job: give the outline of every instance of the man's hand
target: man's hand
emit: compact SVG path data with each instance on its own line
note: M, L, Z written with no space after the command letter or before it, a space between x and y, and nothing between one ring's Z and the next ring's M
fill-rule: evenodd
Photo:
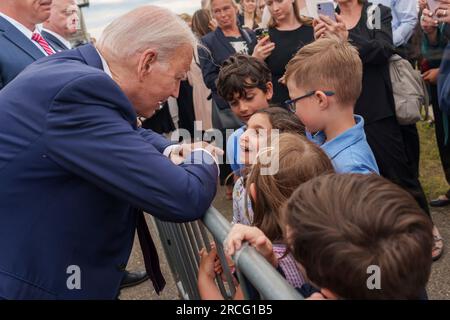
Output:
M190 144L181 144L170 153L170 159L174 164L178 165L184 162L191 152L196 149L204 149L211 153L212 156L216 159L224 154L223 150L211 144L202 141Z

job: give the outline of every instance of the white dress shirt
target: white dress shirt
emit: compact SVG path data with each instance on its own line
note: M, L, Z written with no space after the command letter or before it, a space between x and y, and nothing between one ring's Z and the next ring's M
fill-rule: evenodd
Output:
M42 47L36 42L32 40L32 36L34 32L36 32L40 34L40 30L38 25L35 26L35 30L33 31L32 31L27 28L22 24L14 19L1 12L0 11L0 16L7 20L10 23L23 34L46 56L48 56L48 55Z

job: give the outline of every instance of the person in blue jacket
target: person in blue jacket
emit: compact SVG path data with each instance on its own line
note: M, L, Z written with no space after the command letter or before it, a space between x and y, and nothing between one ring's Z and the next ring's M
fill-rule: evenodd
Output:
M156 254L152 240L145 236L143 210L162 220L177 222L193 221L202 217L215 197L218 172L213 149L202 143L189 148L172 144L156 133L137 127L137 117L151 117L160 104L170 96L177 97L180 83L189 69L196 40L187 25L168 10L152 6L146 6L134 10L111 23L104 31L96 47L89 45L43 58L31 65L0 92L0 299L115 299L129 258L136 229L148 242L140 243L145 252ZM165 286L155 257L151 256L153 265L146 269L155 272L152 280L158 293Z

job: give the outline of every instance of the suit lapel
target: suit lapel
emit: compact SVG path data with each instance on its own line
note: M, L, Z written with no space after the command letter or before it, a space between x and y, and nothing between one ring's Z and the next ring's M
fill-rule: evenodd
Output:
M43 52L38 49L31 39L29 39L21 32L2 17L0 17L0 28L4 30L3 36L9 40L31 57L35 60L37 60L45 56Z
M69 50L69 48L57 38L51 34L45 31L42 31L41 33L43 37L47 40L54 49L54 50L59 52L60 51Z

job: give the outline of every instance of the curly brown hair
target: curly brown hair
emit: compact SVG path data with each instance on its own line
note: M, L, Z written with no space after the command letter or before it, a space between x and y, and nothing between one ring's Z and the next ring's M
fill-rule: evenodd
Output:
M217 86L218 94L224 99L229 102L233 100L237 94L239 99L246 97L246 90L257 88L261 90L265 93L267 92L267 85L272 79L270 70L264 62L254 57L242 54L237 54L232 56L223 63L217 79Z

